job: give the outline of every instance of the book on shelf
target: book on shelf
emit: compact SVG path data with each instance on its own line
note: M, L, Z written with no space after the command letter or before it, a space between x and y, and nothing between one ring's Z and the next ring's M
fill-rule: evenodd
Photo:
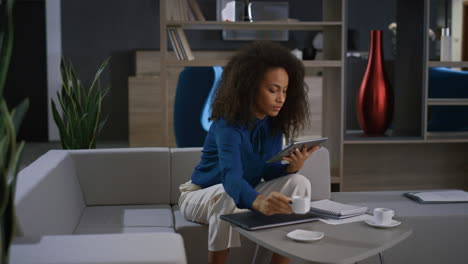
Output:
M175 35L175 30L172 28L168 28L167 31L169 38L170 41L173 48L173 50L176 56L177 60L182 60L184 59L182 55L181 48L179 45Z
M185 35L184 30L180 27L168 27L167 30L171 44L178 60L193 60L194 58L193 54L190 47Z
M197 1L198 0L188 0L189 5L192 12L195 18L195 20L200 21L206 21L206 20Z
M180 55L183 61L188 59L187 54L185 51L180 35L176 27L175 29L174 27L173 32L175 39L179 48Z
M357 206L345 204L340 203L326 199L322 200L316 201L311 202L310 207L310 212L322 217L337 219L342 219L360 215L366 213L368 208L366 207Z
M405 196L420 203L457 203L468 202L468 192L461 190L438 190L434 191L414 192L407 192L403 194Z
M166 1L167 20L178 21L206 21L204 16L197 1L195 0L170 0Z
M167 20L180 20L180 16L179 12L178 3L177 1L172 1L166 1L166 10Z
M186 21L190 21L194 20L194 16L191 13L191 11L188 4L187 0L177 0L179 3L180 11L182 15L181 16L181 20Z
M194 60L194 56L193 55L190 47L188 42L184 31L183 28L179 27L176 28L177 35L179 38L181 42L183 52L186 60Z

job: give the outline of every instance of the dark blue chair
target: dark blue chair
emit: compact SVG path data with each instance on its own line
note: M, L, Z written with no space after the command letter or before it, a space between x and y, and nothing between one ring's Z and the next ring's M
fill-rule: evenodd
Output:
M218 85L221 78L223 68L219 66L211 67L187 67L180 73L177 85L174 107L174 129L177 147L199 147L203 146L206 135L211 123L208 119L211 114L211 103L215 89Z
M429 68L428 87L429 98L468 98L468 71L460 71L442 67ZM430 106L429 108L428 131L468 131L468 106Z

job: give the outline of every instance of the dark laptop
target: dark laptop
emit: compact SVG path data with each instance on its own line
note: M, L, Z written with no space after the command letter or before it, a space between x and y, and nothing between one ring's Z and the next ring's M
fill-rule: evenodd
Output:
M221 215L220 218L244 229L249 230L256 230L281 226L301 223L313 221L318 220L317 215L312 213L302 214L282 214L267 216L255 211L249 211L245 212L232 214Z

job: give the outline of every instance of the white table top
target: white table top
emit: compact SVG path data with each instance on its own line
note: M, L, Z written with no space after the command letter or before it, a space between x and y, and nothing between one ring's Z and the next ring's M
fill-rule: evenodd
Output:
M237 227L234 229L249 239L272 251L288 257L294 260L305 263L354 263L375 255L395 245L408 237L412 233L412 229L404 222L398 226L390 229L380 229L372 227L363 222L358 222L340 225L328 225L318 221L306 223L279 227L254 231L250 231ZM296 229L312 230L324 232L325 236L320 240L306 243L293 241L286 236L287 233Z

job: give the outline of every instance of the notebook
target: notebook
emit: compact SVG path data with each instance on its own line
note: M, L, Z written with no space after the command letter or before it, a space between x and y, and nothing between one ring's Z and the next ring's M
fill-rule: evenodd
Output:
M277 215L267 216L255 211L248 211L246 212L223 215L220 216L221 219L247 230L256 230L281 226L301 223L314 221L319 219L316 215L312 213L302 214L283 214Z
M324 217L332 218L337 219L341 219L361 215L367 211L368 207L363 207L351 205L344 204L326 199L322 200L311 202L311 207L310 212L318 215Z
M468 202L468 192L460 190L447 190L443 191L439 190L437 191L415 192L409 192L402 194L405 196L420 203L457 203Z

